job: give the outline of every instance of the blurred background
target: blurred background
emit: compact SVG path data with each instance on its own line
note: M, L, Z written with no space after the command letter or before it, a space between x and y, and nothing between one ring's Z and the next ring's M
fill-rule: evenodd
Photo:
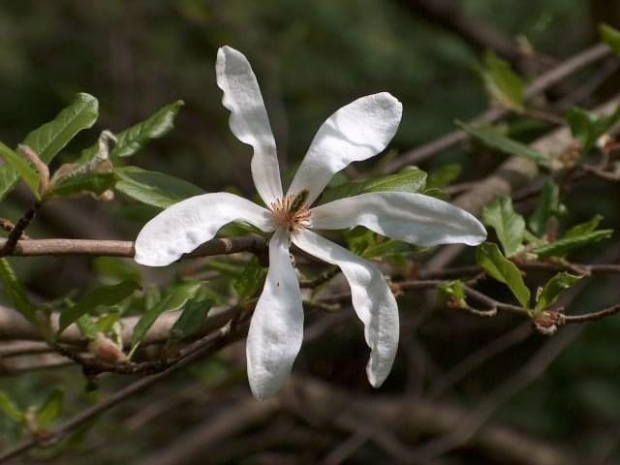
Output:
M0 140L14 147L29 131L54 117L79 92L87 92L99 98L101 116L95 130L80 135L57 162L70 162L81 149L95 142L100 129L121 130L179 99L185 100L173 131L137 154L131 164L183 178L209 191L232 189L254 196L249 169L249 150L230 134L214 71L217 47L228 44L246 53L259 79L285 171L290 177L321 123L338 108L363 95L388 90L404 103L404 117L388 156L407 151L454 129L455 120L470 120L490 106L479 71L484 50L492 49L523 75L533 77L597 42L596 26L601 21L620 27L620 2L613 0L308 0L201 0L151 1L23 0L0 2ZM527 323L509 315L486 320L435 308L433 298L416 295L401 300L402 325L407 329L394 372L380 393L372 393L363 376L367 354L360 326L351 317L305 344L295 370L344 389L345 395L386 411L395 406L385 399L398 398L410 409L430 408L424 421L407 424L406 408L399 441L373 430L372 418L363 421L371 430L342 426L322 426L325 418L311 416L327 399L306 399L296 412L262 417L213 448L201 432L228 409L244 405L247 394L242 343L190 368L103 416L60 457L49 451L23 459L24 463L159 463L157 458L173 456L168 463L408 463L407 452L430 438L449 437L450 427L471 421L482 426L480 439L417 463L458 464L526 463L501 450L524 448L537 455L529 463L546 464L544 453L586 458L590 464L620 463L620 379L618 350L619 318L566 330L561 350L548 361L531 362L548 339L531 332ZM36 237L75 237L131 240L152 211L121 198L111 203L65 200L47 208L28 233ZM39 299L52 300L96 282L111 263L84 259L30 259L13 262L22 278ZM0 377L0 387L28 405L56 384L67 388L66 413L74 413L104 392L85 394L85 382L78 368ZM585 220L597 212L606 216L606 226L618 228L618 188L596 184L566 200L573 218ZM496 159L486 153L474 158L470 147L459 147L431 159L420 166L431 173L448 163L462 163L460 182L473 181L496 166ZM619 298L617 278L595 280L573 305L598 308ZM579 103L587 107L614 95L620 81L612 69L599 87ZM0 217L19 218L29 199L18 191L0 204ZM19 434L9 421L0 417L0 448L13 444ZM103 392L113 391L129 381L113 375L101 381ZM545 127L523 124L525 141L540 133ZM180 443L194 452L172 459ZM590 68L574 79L581 83L598 71ZM374 162L355 167L362 173L373 173ZM521 50L536 50L536 60L523 59ZM562 101L562 89L550 97Z

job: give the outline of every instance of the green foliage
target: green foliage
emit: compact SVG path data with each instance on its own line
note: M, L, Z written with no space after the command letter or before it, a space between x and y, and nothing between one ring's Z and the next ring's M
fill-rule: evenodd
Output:
M607 44L612 48L615 53L620 54L620 31L606 24L599 24L599 33L601 40Z
M179 111L184 104L184 101L179 100L162 108L152 115L143 121L117 134L117 142L111 154L111 158L120 158L129 157L133 155L137 152L151 140L160 138L170 132L174 127L174 122ZM84 150L81 156L82 160L91 160L97 152L97 144L88 149Z
M522 78L514 72L508 63L498 57L493 52L487 51L484 57L484 67L482 74L487 91L494 101L507 108L519 112L523 110L525 84Z
M596 116L585 110L576 107L569 110L566 115L566 118L573 135L580 143L584 154L587 154L595 146L598 139L607 132L620 121L620 106L614 112L608 115L602 116Z
M248 263L243 272L234 282L234 287L241 300L244 301L253 297L262 287L267 273L265 268L261 267L259 260L254 256Z
M527 158L535 162L540 166L545 168L549 168L549 160L547 156L540 152L531 148L523 143L514 140L502 134L492 127L478 127L458 121L458 125L469 134L483 143L488 146L510 155Z
M54 119L28 134L24 140L23 144L30 147L43 161L49 163L80 131L92 127L98 118L98 102L96 98L86 93L79 93L68 107L62 110Z
M35 169L31 167L27 160L12 150L0 141L0 155L11 168L13 168L28 186L33 194L38 198L38 189L40 181L39 175Z
M138 288L138 284L133 281L125 281L115 285L101 287L88 292L82 298L76 305L69 308L62 312L60 316L59 327L59 334L63 332L69 325L77 320L83 315L92 312L98 307L103 306L110 307L116 305L132 295L134 291Z
M535 248L534 251L540 258L557 257L562 257L572 250L585 247L610 238L613 234L613 230L601 230L583 234L578 236L566 237L545 245Z
M484 243L477 248L476 255L478 265L483 268L488 275L501 282L507 285L522 307L529 308L530 303L530 292L525 284L520 271L515 264L504 257L496 244L490 243Z
M449 185L457 179L460 175L462 171L462 167L460 164L452 163L450 164L442 165L438 170L430 174L426 183L426 189L432 189L444 187Z
M23 419L23 412L5 391L0 391L0 409L5 415L9 417L13 420L20 423Z
M37 313L37 309L27 296L25 291L18 279L13 269L7 259L3 258L0 258L0 279L3 284L5 292L9 298L14 308L20 312L25 318L36 326L38 326Z
M587 221L573 226L566 231L563 236L564 239L572 238L576 238L595 232L603 218L601 215L595 215L594 217Z
M47 198L56 197L64 197L81 194L85 192L100 195L112 188L116 180L116 176L112 172L92 173L87 172L64 178L51 189L46 196Z
M454 280L449 282L440 284L437 288L437 290L441 296L448 300L451 305L460 308L467 308L466 295L463 283L459 280Z
M49 427L60 414L62 410L64 402L64 391L59 388L55 388L48 396L43 403L40 408L37 409L36 416L36 423L39 429L45 429Z
M560 293L576 284L583 277L569 274L565 272L561 272L556 275L544 285L537 298L537 302L535 308L536 311L541 311L546 309L556 303Z
M373 192L400 192L417 193L424 189L426 183L427 175L425 172L415 167L409 167L396 174L380 177L365 181L354 181L346 182L334 188L329 189L325 191L321 198L322 202L327 202L342 198Z
M525 228L525 222L522 216L514 212L511 198L508 196L500 196L494 202L483 209L482 214L483 220L485 224L494 228L504 251L505 257L512 257L518 253L524 238Z
M135 167L115 168L118 181L115 186L116 190L142 203L161 208L166 208L180 201L193 196L200 195L205 193L202 189L188 182L166 174L145 170Z
M34 151L44 163L50 163L57 154L82 130L92 127L98 117L98 101L90 95L81 92L75 98L71 104L60 112L54 119L28 134L23 143ZM12 167L6 166L0 166L0 199L14 187L20 176L19 172Z
M197 333L203 325L205 321L209 311L214 303L213 300L207 299L202 300L194 300L187 302L179 318L174 324L170 332L170 341L174 342L183 340Z
M180 285L173 288L156 304L152 307L148 308L135 326L132 336L130 357L135 351L148 330L163 312L179 310L185 306L187 302L195 296L200 289L201 285L200 283L193 282Z
M564 208L561 204L559 198L559 188L556 183L551 180L547 180L543 186L535 209L529 218L528 225L532 232L540 238L545 234L549 220L553 217L564 213Z

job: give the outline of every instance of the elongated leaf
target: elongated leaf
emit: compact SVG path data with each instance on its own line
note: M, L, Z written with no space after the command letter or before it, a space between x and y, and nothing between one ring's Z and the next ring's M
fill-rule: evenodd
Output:
M25 182L36 197L38 197L38 189L40 181L40 178L36 170L29 164L27 160L18 154L0 141L0 155L6 162L10 166L14 169Z
M547 180L544 185L538 202L535 210L529 218L528 224L533 233L540 237L545 234L548 222L550 218L562 212L559 200L559 188L556 183L550 180Z
M525 226L525 222L522 216L514 212L511 198L508 196L500 196L493 203L483 209L482 215L484 223L494 228L506 256L511 257L515 255L519 250L524 238Z
M583 223L578 224L572 227L565 232L562 239L574 238L588 234L592 233L596 230L603 218L601 215L596 215L588 221Z
M564 238L554 242L534 249L534 252L541 258L545 258L553 256L564 256L570 251L590 245L610 238L613 234L613 230L600 230L579 236Z
M193 301L188 302L180 316L171 329L170 338L173 341L179 341L187 338L198 332L204 324L208 313L214 302L208 299L203 300Z
M92 311L99 306L112 306L117 304L130 296L138 287L137 283L130 281L125 281L115 285L98 288L86 293L76 305L63 311L60 316L59 329L59 334L80 317Z
M21 409L19 408L6 392L0 390L0 410L15 421L19 422L22 420L23 416Z
M96 122L98 115L98 101L92 96L81 92L75 98L71 104L60 112L54 119L28 134L22 144L29 146L40 158L44 163L50 163L57 154L61 150L82 130L89 128ZM19 178L19 174L13 167L0 166L0 200L15 186Z
M151 140L161 138L173 129L175 119L184 102L179 100L162 108L152 115L143 121L117 134L117 142L111 154L111 157L127 157L132 156ZM96 145L82 152L81 160L90 160L97 153L97 147Z
M75 195L85 192L87 192L99 195L112 188L116 180L114 173L103 173L83 173L68 177L63 179L50 190L46 197L63 197Z
M537 151L522 143L514 140L502 134L495 129L490 127L477 127L460 122L456 123L469 134L479 140L484 144L510 155L527 158L532 160L542 167L549 168L549 161L547 156L542 153Z
M234 287L238 294L241 300L246 300L252 297L262 288L266 274L266 270L261 266L259 260L254 256L248 263L243 272L235 282Z
M530 296L530 292L524 282L520 271L515 264L505 258L495 243L484 243L477 248L477 259L478 265L482 267L488 275L507 285L522 307L529 308Z
M560 293L576 284L583 276L572 275L566 272L562 272L557 274L547 282L540 293L536 306L536 310L544 310L556 303Z
M601 24L599 27L599 33L602 41L608 44L612 48L615 53L620 54L620 31L606 24Z
M92 342L96 338L98 331L96 324L94 320L91 316L87 314L82 314L75 322L81 335L88 340Z
M347 182L329 190L324 193L321 198L323 203L335 200L341 198L353 196L371 192L405 192L416 193L421 191L425 187L427 175L424 171L414 167L409 167L396 174L382 177L366 181L357 181Z
M154 306L146 310L144 314L135 326L132 336L132 348L130 354L130 358L143 338L146 334L148 330L162 313L168 311L178 310L184 307L188 300L195 296L202 284L193 282L181 285L173 289L159 302Z
M53 422L61 413L64 401L64 393L61 389L57 388L51 392L37 412L36 418L38 427L44 429L50 426Z
M501 59L491 52L485 54L483 75L487 90L493 99L505 107L517 111L523 111L524 88L525 84L522 78L513 71L508 63Z
M205 193L202 189L186 181L161 173L144 170L136 167L115 168L115 172L119 180L115 186L116 190L142 203L161 208L166 208L180 201L193 196L200 195Z
M3 258L0 258L0 279L2 282L6 293L15 309L19 311L25 318L36 326L38 324L36 316L37 309L27 296L13 269L7 259Z
M98 102L96 98L86 93L78 93L72 103L58 114L55 119L45 124L27 135L23 143L33 149L43 161L49 163L80 131L92 127L98 118Z

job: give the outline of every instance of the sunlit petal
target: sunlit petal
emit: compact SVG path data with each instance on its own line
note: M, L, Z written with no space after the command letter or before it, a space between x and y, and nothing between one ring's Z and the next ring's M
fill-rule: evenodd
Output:
M303 311L300 287L289 254L288 235L285 230L278 230L269 242L269 252L270 264L265 286L256 306L248 334L246 349L249 381L254 396L261 400L277 392L290 372L303 340Z
M396 192L379 192L344 198L311 209L311 228L316 229L344 229L356 226L364 226L377 233L393 238L421 246L430 246L441 244L461 243L469 245L477 245L486 239L486 231L483 225L472 215L464 210L432 197L419 194Z
M217 57L216 71L218 87L224 92L222 103L231 113L229 124L232 131L239 140L253 147L254 153L251 163L252 174L256 188L263 201L268 205L277 199L282 197L282 189L275 141L272 132L260 89L255 75L250 64L244 55L231 47L226 46L219 49Z
M373 264L363 259L334 243L307 230L303 230L293 235L293 241L299 248L316 257L331 264L339 266L347 280L351 289L353 306L356 313L364 325L366 342L371 349L371 356L367 368L368 379L374 387L379 387L390 373L398 346L399 330L399 321L397 303L382 274Z
M135 259L138 263L149 266L165 266L179 259L183 254L191 252L203 243L213 238L219 229L226 224L236 221L245 221L266 232L274 231L270 212L248 200L229 193L213 193L194 197L184 200L164 210L146 224L140 232L135 243Z
M389 93L384 92L363 97L340 109L326 120L317 133L288 191L288 195L295 195L306 189L310 192L308 200L310 204L319 196L334 174L340 171L353 162L365 160L383 151L396 132L402 116L402 104Z

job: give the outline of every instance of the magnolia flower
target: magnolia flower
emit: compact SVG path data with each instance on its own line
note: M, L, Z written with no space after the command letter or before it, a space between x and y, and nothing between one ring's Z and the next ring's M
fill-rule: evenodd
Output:
M273 233L269 241L269 267L263 291L258 300L251 322L246 345L248 377L253 394L260 399L274 394L286 380L302 344L304 315L299 282L289 254L291 242L303 251L340 268L351 289L353 308L364 326L366 342L372 351L366 373L372 386L379 387L389 374L396 354L399 336L399 318L396 300L382 274L375 265L317 234L313 230L345 229L361 225L379 234L421 246L454 243L477 245L486 238L486 230L474 216L445 202L424 195L400 192L369 193L333 201L316 207L311 207L334 175L352 162L365 160L383 151L394 135L401 120L402 104L387 92L362 97L337 111L320 128L285 195L282 187L275 142L256 77L246 57L238 51L227 46L219 49L216 64L217 82L223 93L223 104L231 113L229 124L232 131L240 141L253 147L251 170L256 188L267 208L230 193L211 193L190 198L169 207L146 224L135 242L135 261L150 266L166 266L212 238L224 225L237 221L247 222L267 233Z

